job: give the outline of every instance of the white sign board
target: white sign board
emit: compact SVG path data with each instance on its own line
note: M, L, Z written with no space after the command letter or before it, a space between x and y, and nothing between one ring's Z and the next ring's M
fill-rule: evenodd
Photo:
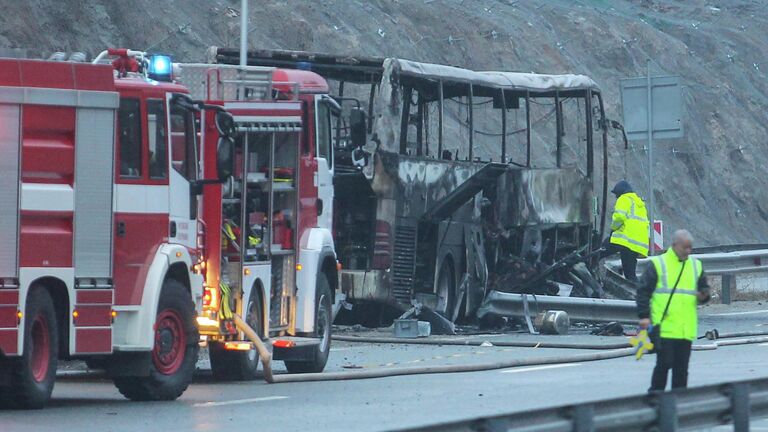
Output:
M660 76L651 78L652 95L652 102L651 106L652 116L653 139L663 139L682 138L684 134L682 118L683 114L683 106L680 77L676 76ZM623 113L624 127L628 140L647 140L648 126L648 90L647 77L620 80L620 85Z

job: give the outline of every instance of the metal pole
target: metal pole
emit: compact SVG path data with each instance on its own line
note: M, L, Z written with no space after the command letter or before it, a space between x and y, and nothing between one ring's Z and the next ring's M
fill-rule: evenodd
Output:
M723 274L722 277L721 290L722 288L721 296L721 300L722 304L731 304L732 299L733 289L735 285L735 281L736 277L732 274Z
M507 136L507 106L504 89L501 89L502 123L502 129L501 152L501 163L506 163L507 161L506 154L507 144L506 140Z
M529 168L531 167L531 119L530 110L531 106L530 101L530 92L526 90L526 167Z
M248 227L249 215L247 211L248 193L248 184L247 179L249 168L249 133L245 132L243 142L242 175L240 209L240 222L239 226L240 232L240 270L238 278L239 287L242 289L243 285L243 276L244 266L248 258L248 250L249 242Z
M556 167L561 169L562 161L562 150L563 124L562 109L561 100L559 95L559 91L555 90L555 100L556 122Z
M241 26L240 49L240 66L242 67L247 66L248 33L248 0L241 0Z
M439 107L438 120L439 124L438 139L438 148L437 159L443 159L442 153L443 149L444 118L444 91L443 82L439 80Z
M648 160L648 178L649 206L648 215L650 232L649 239L649 256L654 255L654 205L653 182L653 122L652 99L652 83L650 67L650 59L647 59L646 65L647 73L647 132Z
M470 82L469 89L469 97L468 101L469 117L469 144L468 159L470 162L473 160L474 132L474 122L473 103L474 95L473 86Z

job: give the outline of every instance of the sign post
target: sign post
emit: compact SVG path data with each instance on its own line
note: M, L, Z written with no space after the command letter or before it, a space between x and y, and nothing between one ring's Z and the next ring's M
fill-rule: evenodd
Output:
M647 176L649 200L648 215L649 221L654 221L655 198L653 191L654 176L653 167L653 149L654 139L665 139L682 138L684 134L682 122L682 96L679 76L651 76L650 59L646 62L646 76L642 78L622 79L620 83L623 110L624 126L628 140L647 140L648 162ZM653 237L651 237L649 250L649 254L653 254L655 250Z
M646 64L647 113L647 127L648 165L648 181L649 201L648 220L653 221L655 229L654 208L653 177L653 100L652 81L650 69L650 59L647 59ZM649 246L649 255L655 255L655 242L652 238Z

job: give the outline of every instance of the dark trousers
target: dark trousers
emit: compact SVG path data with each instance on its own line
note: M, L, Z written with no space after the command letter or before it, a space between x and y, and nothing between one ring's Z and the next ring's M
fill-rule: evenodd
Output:
M666 387L668 374L669 370L672 369L672 388L687 388L688 370L692 345L692 341L686 340L660 338L660 347L657 347L657 355L656 364L652 376L650 391L664 391Z
M602 257L606 257L618 253L620 257L622 265L622 270L623 274L626 279L636 281L637 279L636 272L638 253L631 250L624 246L611 243L608 243L603 246L607 249L602 255Z

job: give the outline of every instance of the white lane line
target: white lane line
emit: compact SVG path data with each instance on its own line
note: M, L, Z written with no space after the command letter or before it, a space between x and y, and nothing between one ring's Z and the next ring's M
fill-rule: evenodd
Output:
M758 310L754 311L738 312L724 313L720 313L702 315L705 316L734 316L743 315L764 314L768 314L768 310Z
M768 343L762 343L760 344L758 345L760 346L768 346Z
M245 399L217 402L212 402L198 403L192 405L195 407L212 407L244 404L277 400L288 399L288 396L271 396L267 397Z
M538 366L522 368L517 368L505 370L501 371L501 373L519 373L536 371L553 369L569 367L580 366L580 363L567 363L563 364L558 364Z

